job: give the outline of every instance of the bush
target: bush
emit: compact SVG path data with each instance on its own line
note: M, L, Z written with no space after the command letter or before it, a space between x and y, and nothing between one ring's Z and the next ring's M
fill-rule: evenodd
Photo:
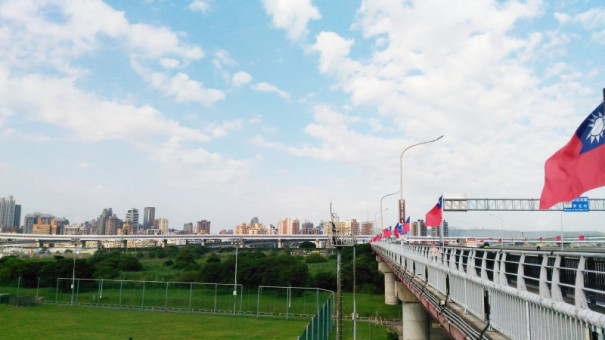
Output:
M327 262L327 260L325 257L318 253L314 253L305 257L305 262L308 263L318 263Z

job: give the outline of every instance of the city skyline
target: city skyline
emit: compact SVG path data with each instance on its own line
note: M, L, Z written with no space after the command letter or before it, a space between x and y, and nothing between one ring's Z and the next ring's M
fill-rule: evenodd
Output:
M22 207L21 215L39 211L68 217L72 223L83 223L110 206L117 212L154 206L173 227L204 218L212 222L213 230L232 228L256 215L262 221L277 221L287 216L299 216L314 221L330 220L330 202L341 219L376 220L382 196L400 190L400 153L406 147L444 135L440 141L409 150L403 158L403 195L411 220L422 219L442 194L465 194L470 198L539 198L544 182L544 162L568 141L580 123L603 100L605 7L601 2L467 0L456 4L432 0L402 2L360 1L265 0L241 2L193 0L183 2L149 1L31 1L7 0L0 3L0 137L4 146L0 159L2 196L14 196ZM506 228L518 230L602 230L600 213L500 213L498 218L478 213L444 213L452 228ZM384 200L384 227L397 223L397 195ZM605 198L604 187L584 194L592 198Z

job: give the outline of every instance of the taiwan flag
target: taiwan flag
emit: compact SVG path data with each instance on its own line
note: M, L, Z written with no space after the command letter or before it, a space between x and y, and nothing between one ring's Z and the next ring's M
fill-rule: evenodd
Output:
M406 221L403 225L401 234L404 235L410 232L411 229L410 224L410 218L409 215Z
M540 200L540 209L548 209L557 203L570 201L578 197L585 192L605 185L605 138L605 120L602 102L580 125L568 143L549 158L545 164L545 181Z
M401 232L401 224L399 223L398 222L394 229L394 234L395 238L399 238L399 237L401 233L400 230Z
M438 203L426 214L426 219L425 224L427 227L430 226L436 227L441 225L442 221L442 195L439 199Z
M386 238L390 238L391 236L391 231L392 227L388 227L383 230L383 237Z

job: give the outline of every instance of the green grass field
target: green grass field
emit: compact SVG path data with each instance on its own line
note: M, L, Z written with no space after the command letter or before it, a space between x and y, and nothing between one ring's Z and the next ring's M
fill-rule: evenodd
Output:
M7 339L149 339L262 339L296 339L302 332L309 321L303 320L291 320L264 318L220 316L197 314L132 311L124 310L46 305L26 308L0 305L0 339Z

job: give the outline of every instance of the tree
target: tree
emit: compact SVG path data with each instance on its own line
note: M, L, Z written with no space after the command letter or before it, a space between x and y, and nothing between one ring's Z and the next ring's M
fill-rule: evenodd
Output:
M316 248L316 244L312 242L308 241L303 241L299 246L299 248L306 249L314 249Z

